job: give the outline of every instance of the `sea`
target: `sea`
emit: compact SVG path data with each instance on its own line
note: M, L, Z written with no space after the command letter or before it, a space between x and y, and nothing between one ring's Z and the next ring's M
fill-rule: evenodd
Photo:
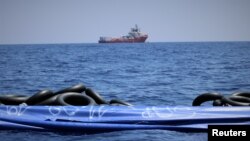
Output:
M159 43L137 43L103 44L92 43L72 44L44 44L10 45L0 45L0 95L10 94L25 95L32 95L41 90L48 89L55 91L81 83L88 87L93 89L102 95L106 100L115 99L120 99L128 102L134 105L151 106L191 106L193 101L198 95L208 92L216 92L225 95L229 95L235 92L244 91L250 91L250 42L163 42ZM28 140L45 141L59 140L62 141L97 141L101 140L116 141L129 141L133 140L140 141L207 141L207 133L190 133L162 130L143 130L121 131L107 133L91 134L62 133L30 131L4 130L0 130L0 134L1 140L10 141L24 141ZM211 103L206 103L205 106L211 106Z

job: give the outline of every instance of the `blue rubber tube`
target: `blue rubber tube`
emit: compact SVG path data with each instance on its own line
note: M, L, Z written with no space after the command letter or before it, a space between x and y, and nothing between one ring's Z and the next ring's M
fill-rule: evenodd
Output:
M232 125L236 124L245 125L250 125L250 107L177 107L170 107L164 106L160 107L126 106L29 106L22 105L18 106L0 106L0 130L11 129L24 130L26 129L50 131L69 131L89 133L94 133L114 131L144 129L142 130L158 129L191 132L202 132L207 130L207 126L211 124L221 124Z

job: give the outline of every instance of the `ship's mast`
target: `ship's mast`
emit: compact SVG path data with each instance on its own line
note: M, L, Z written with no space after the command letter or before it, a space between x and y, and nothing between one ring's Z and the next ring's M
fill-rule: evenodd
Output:
M136 23L135 26L135 30L136 32L140 32L140 30L137 25Z

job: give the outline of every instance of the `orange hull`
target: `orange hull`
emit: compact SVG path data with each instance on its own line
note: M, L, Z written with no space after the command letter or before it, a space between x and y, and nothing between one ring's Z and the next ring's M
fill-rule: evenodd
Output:
M99 43L141 43L145 42L148 37L146 34L145 36L143 36L131 39L117 38L112 38L109 40L99 40Z

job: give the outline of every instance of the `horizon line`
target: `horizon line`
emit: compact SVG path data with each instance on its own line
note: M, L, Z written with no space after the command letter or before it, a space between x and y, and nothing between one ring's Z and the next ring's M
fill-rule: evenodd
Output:
M214 43L231 42L250 42L250 40L246 41L248 40L234 40L236 41L228 40L223 40L211 41L207 40L209 41L158 41L152 42L136 43L137 42L133 43L106 43L90 42L63 42L59 43L61 42L49 43L9 43L5 44L4 42L4 44L0 43L0 46L9 45L48 45L65 44L137 44L154 43Z

